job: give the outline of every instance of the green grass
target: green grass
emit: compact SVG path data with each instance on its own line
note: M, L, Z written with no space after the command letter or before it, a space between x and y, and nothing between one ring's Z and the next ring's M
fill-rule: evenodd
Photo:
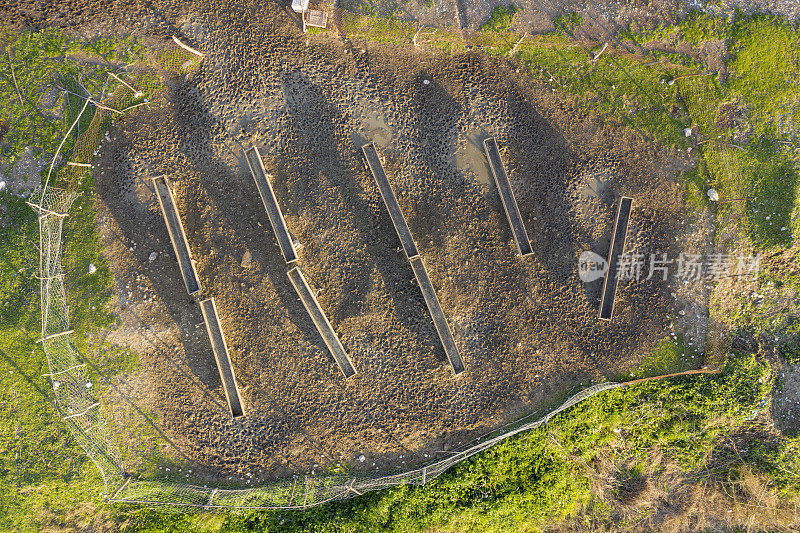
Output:
M387 19L377 18L349 13L344 13L342 17L342 28L345 34L358 36L369 35L371 40L376 42L389 43L401 45L406 45L410 44L417 29L414 24L394 19Z
M725 40L731 38L733 31L731 25L725 18L698 11L690 11L684 19L674 24L660 25L653 29L635 33L628 31L622 31L622 37L641 43L660 41L676 47L680 43L687 43L698 47L703 41L715 39Z
M21 199L0 191L0 316L0 531L36 531L94 520L103 506L101 498L104 483L94 465L74 441L54 405L46 358L40 344L33 342L41 336L38 267L38 227L36 215ZM11 53L11 63L0 58L0 77L7 83L0 93L0 122L16 124L0 142L0 160L14 166L26 146L34 146L39 154L52 154L85 101L69 93L62 97L61 88L83 95L83 87L98 96L104 88L118 95L108 102L121 107L142 101L161 89L149 76L129 77L127 82L142 86L142 96L119 90L121 84L107 77L108 68L80 60L100 57L110 62L130 63L143 60L145 50L135 38L74 40L55 30L14 34L0 31L0 39ZM91 334L113 322L108 307L113 278L100 252L100 239L96 229L92 195L93 183L88 173L65 166L52 177L51 186L78 185L79 195L63 225L64 262L73 341L78 350L90 356ZM87 112L62 149L62 156L80 161L91 155L111 120L95 121L93 112ZM136 353L103 346L104 367L108 373L136 367ZM14 88L10 64L14 69L21 95ZM49 107L41 104L51 94L55 97ZM89 263L96 265L98 271L89 275ZM79 62L69 59L70 54L80 54Z
M710 35L726 38L733 58L728 62L729 76L725 84L715 76L686 78L677 83L695 128L706 142L701 147L702 162L699 170L689 176L687 198L696 208L708 207L698 196L700 187L717 189L722 199L753 197L752 201L720 204L720 220L741 220L739 232L757 250L792 245L798 232L792 217L798 205L798 156L787 144L798 141L800 117L800 34L795 27L777 18L761 15L750 18L739 16L723 30L718 20L711 25L707 16L693 15L670 32L680 35L684 25L694 34L708 39ZM697 29L702 20L704 31Z
M750 19L739 18L733 26L731 36L731 52L734 58L729 62L730 78L730 93L741 99L748 107L755 133L790 137L796 139L800 137L800 44L800 32L797 27L773 16L760 15Z
M556 32L567 35L572 36L578 27L583 24L583 17L579 14L575 12L559 16L553 19L553 24L556 29Z
M479 31L486 32L503 32L509 30L513 22L513 18L517 10L515 6L512 5L507 7L498 6L493 10L491 15L487 22L482 25L479 29Z
M639 365L627 375L614 380L619 381L670 374L696 368L703 358L684 338L668 336L659 341L651 353L643 357Z
M794 242L792 216L797 205L798 177L797 161L772 138L766 136L752 141L746 151L723 146L705 150L704 159L708 169L708 185L716 189L722 200L747 198L752 200L720 203L718 209L719 217L725 220L733 219L740 220L742 233L756 248L771 248L790 245Z

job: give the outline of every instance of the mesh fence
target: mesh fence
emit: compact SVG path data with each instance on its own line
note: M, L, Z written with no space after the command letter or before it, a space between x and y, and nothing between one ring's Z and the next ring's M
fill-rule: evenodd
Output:
M70 341L71 333L64 278L61 261L62 247L62 229L69 208L77 195L62 189L49 188L36 194L30 203L38 213L40 260L39 270L42 318L41 342L47 357L49 376L52 382L57 409L77 442L99 469L107 488L121 482L124 470L109 438L109 431L99 412L99 402L88 377L86 367Z
M545 424L553 417L572 406L600 392L626 385L622 383L609 382L594 385L572 396L555 409L538 419L525 418L484 437L448 457L416 469L401 473L377 477L356 476L343 474L294 477L293 479L276 482L253 488L233 490L161 481L127 481L109 500L115 502L138 503L158 508L193 507L209 509L222 508L253 509L303 509L389 487L404 484L423 485L455 465L481 452L510 437Z
M555 409L538 419L523 418L488 435L447 457L410 471L378 477L354 476L347 474L303 476L246 489L227 489L165 481L134 479L127 475L110 426L101 414L101 401L90 381L85 363L72 344L67 298L61 261L63 224L77 193L51 187L37 193L29 203L39 214L41 307L42 311L42 343L46 355L58 410L77 442L101 472L110 501L142 504L167 510L180 508L285 509L302 509L400 484L423 485L458 463L512 436L547 423L553 416L602 391L622 386L612 382L595 385L572 396Z

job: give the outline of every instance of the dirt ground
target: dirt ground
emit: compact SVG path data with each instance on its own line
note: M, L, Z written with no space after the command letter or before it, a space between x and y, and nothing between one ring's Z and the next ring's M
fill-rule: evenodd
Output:
M349 48L331 39L303 36L286 11L271 4L244 7L208 5L179 20L206 54L198 72L169 82L168 103L129 115L102 146L94 175L104 250L115 275L120 326L107 339L139 352L139 371L118 377L117 386L158 419L167 437L211 478L228 477L250 482L347 464L351 470L381 473L430 460L593 379L613 377L633 367L663 337L676 310L668 287L649 280L621 284L613 323L596 319L601 280L584 285L577 276L577 258L584 249L607 255L616 199L623 194L635 198L627 252L673 251L681 227L682 195L676 175L689 164L684 156L656 148L611 119L586 113L545 88L518 76L510 64L475 55L454 56L414 55L387 48ZM230 418L198 306L186 295L150 179L167 174L176 196L203 288L202 297L215 296L247 414L242 420ZM360 374L345 381L294 292L241 149L259 146L291 232L302 245L299 262ZM359 155L362 143L375 141L452 328L467 371L454 378L375 184ZM487 135L498 139L535 254L519 259L480 145ZM123 431L129 413L111 392L105 409Z

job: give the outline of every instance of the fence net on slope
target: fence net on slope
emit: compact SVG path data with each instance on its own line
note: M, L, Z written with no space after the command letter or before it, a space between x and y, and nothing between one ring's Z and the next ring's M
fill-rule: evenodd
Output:
M121 462L109 437L110 433L100 413L97 395L92 388L85 363L70 342L71 332L64 277L61 260L62 248L62 229L70 206L77 196L77 193L51 187L34 195L30 203L38 212L40 260L39 270L42 324L41 341L47 357L49 374L53 387L56 406L63 420L81 447L98 468L107 487L121 483L123 476Z
M572 396L555 409L538 419L524 418L500 429L448 457L411 471L379 477L354 476L345 474L304 476L245 489L228 489L179 483L170 481L133 479L127 475L110 427L101 414L101 400L91 383L85 362L72 343L66 291L62 266L62 229L70 207L78 193L51 187L32 198L31 205L38 211L40 238L40 275L42 318L42 340L59 412L78 443L100 471L109 501L136 503L164 509L177 508L302 509L400 484L424 484L460 462L510 437L548 422L553 416L602 391L622 386L613 382L597 384Z

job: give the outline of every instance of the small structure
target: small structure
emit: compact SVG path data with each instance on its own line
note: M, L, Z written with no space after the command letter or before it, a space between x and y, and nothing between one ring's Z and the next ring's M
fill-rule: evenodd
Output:
M293 241L289 232L277 200L269 180L271 176L266 173L263 162L257 147L252 147L244 152L250 169L277 240L283 256L288 264L298 259Z
M244 412L225 338L219 319L214 298L210 298L200 302L201 309L223 387L231 414L235 418L244 416Z
M298 295L331 354L336 361L345 378L349 378L357 373L350 359L301 271L298 266L290 270L287 274Z
M312 9L309 8L309 0L292 0L292 9L301 15L303 24L303 31L306 32L306 27L309 26L328 29L329 17L329 12Z
M303 31L305 32L307 27L317 27L325 29L328 29L329 19L329 15L327 12L323 11L308 9L303 14Z
M619 202L615 218L608 258L607 263L608 267L606 273L602 293L599 311L599 318L603 320L611 320L613 315L614 305L618 283L618 259L623 253L625 244L632 206L632 198L626 197L622 197Z
M394 226L421 290L448 360L455 374L459 374L464 371L464 364L459 354L436 293L427 273L406 221L373 143L368 143L362 147L363 152Z
M202 289L197 275L184 229L177 208L173 194L168 185L165 177L161 176L153 178L153 182L162 213L187 291L191 295L195 295Z
M533 253L531 245L509 180L507 174L500 157L498 146L494 138L489 138L484 140L484 147L496 185L498 189L502 203L514 237L518 252L522 257Z

